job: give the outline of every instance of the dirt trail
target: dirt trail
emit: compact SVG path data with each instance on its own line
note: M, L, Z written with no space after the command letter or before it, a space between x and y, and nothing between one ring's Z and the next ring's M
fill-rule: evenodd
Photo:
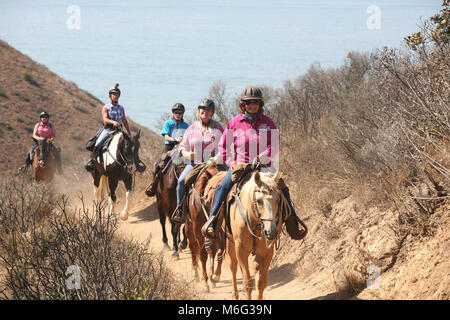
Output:
M119 232L123 235L138 241L145 241L150 235L151 239L151 247L157 252L162 252L167 265L178 275L188 280L193 280L191 260L189 248L180 253L179 261L172 260L171 251L163 251L162 236L162 232L156 205L156 199L148 199L134 200L132 207L131 212L127 221L121 221L119 227ZM323 288L317 283L303 283L297 280L295 275L289 270L290 264L286 264L269 271L268 282L264 298L274 300L293 300L317 298L323 297L332 290L327 290ZM229 270L229 262L227 257L223 263L222 274L220 281L215 288L210 285L210 292L203 295L204 299L212 299L216 300L231 299L231 274ZM172 242L169 222L167 222L166 227L170 246ZM241 291L241 274L238 270L238 287ZM194 281L200 293L202 289L199 282ZM118 201L116 207L116 211L120 210L122 204ZM252 293L256 296L255 289ZM239 297L242 299L242 292Z

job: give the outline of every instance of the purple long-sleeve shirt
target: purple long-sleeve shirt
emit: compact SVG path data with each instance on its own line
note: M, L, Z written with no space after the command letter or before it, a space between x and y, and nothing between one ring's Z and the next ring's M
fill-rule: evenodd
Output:
M274 165L269 159L278 155L279 147L279 132L271 118L262 114L257 116L252 125L250 120L246 118L241 114L229 121L225 130L219 142L219 153L221 154L223 162L229 166L234 163L250 163L258 155L262 153L267 157L262 163L268 166ZM233 157L232 151L234 149L234 155Z

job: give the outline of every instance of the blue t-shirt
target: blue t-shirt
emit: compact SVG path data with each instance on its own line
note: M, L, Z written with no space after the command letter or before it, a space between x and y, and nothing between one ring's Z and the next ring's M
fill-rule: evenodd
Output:
M168 135L173 138L183 137L185 130L190 126L185 122L183 121L178 123L172 119L168 119L164 124L161 133L162 136ZM165 144L171 144L171 142L165 140Z

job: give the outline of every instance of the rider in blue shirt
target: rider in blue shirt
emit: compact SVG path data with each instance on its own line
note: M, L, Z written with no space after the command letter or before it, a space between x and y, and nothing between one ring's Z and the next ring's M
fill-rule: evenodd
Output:
M165 140L165 145L162 157L156 162L153 175L153 181L150 186L146 190L146 194L149 196L154 196L156 192L157 181L159 180L159 174L161 170L165 164L168 157L168 152L172 150L175 146L181 142L183 137L184 133L189 126L184 120L183 117L185 110L184 104L177 103L172 106L172 118L166 121L163 126L161 133Z
M162 129L161 134L165 139L165 147L164 152L172 150L176 144L178 144L182 140L185 130L190 126L183 120L183 115L185 111L184 105L180 103L176 103L172 108L173 117L165 122Z

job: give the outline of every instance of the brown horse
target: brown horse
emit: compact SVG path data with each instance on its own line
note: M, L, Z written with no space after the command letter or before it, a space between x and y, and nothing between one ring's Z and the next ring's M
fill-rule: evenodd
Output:
M200 259L202 270L202 284L204 291L209 292L208 275L213 286L220 280L221 271L221 267L223 260L225 240L223 232L219 232L217 240L207 242L205 247L205 239L201 233L201 229L208 219L207 210L201 198L204 194L205 188L209 180L218 173L218 168L211 166L206 166L199 174L193 188L189 192L187 199L189 207L189 213L185 224L186 228L186 233L191 253L192 265L195 277L198 278L198 262ZM207 270L206 264L209 255L210 263L209 274ZM216 255L218 262L217 268L214 271L214 262Z
M32 167L33 165L34 174L33 174L35 182L46 181L50 181L53 179L55 172L55 161L52 152L52 144L48 142L46 137L42 140L38 140L36 148L34 153Z
M157 205L163 236L162 240L164 245L164 250L170 250L165 226L166 222L166 219L169 219L171 226L171 232L173 241L172 256L176 261L179 257L178 249L179 249L178 245L180 242L180 225L173 223L170 218L176 207L177 203L176 191L178 178L185 166L178 165L171 161L170 161L164 171L159 178L156 190ZM184 250L187 246L187 240L183 229L183 240L179 246ZM151 185L146 188L145 192L148 197Z
M249 269L248 258L251 252L255 254L253 269L254 273L258 272L258 279L257 284L258 294L257 298L262 300L264 290L267 284L267 275L274 251L274 244L280 236L283 222L282 212L289 212L287 200L283 196L278 184L281 175L277 170L276 174L270 173L262 173L255 171L247 182L243 184L240 194L231 202L229 210L229 219L231 234L227 234L229 240L226 246L228 255L230 259L230 267L232 275L232 299L239 299L236 277L238 263L243 275L243 285L247 299L251 299L251 295L253 288L253 281Z
M140 162L138 153L140 145L139 140L140 134L140 130L136 135L131 138L120 130L119 132L115 133L106 151L97 158L95 168L92 172L94 183L94 195L98 204L101 200L105 189L108 187L109 193L109 207L110 213L114 213L114 204L116 200L116 196L115 192L119 181L123 181L126 189L126 199L124 208L119 217L123 220L128 220L129 208L130 204L129 202L132 191L133 183L133 176L137 169L142 172L146 168L139 166Z

